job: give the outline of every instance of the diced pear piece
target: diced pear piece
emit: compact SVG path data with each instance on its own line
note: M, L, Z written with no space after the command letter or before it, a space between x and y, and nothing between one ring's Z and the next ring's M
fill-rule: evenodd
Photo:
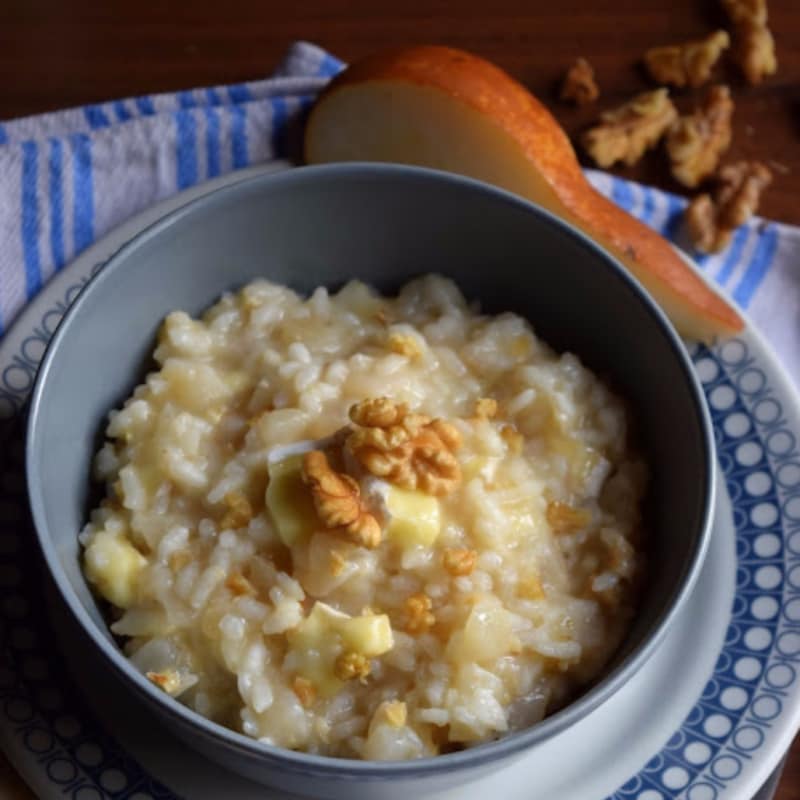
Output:
M182 358L172 357L165 362L160 374L162 379L166 382L171 399L179 406L194 413L203 414L210 406L228 399L237 389L236 381L230 382L225 380L225 376L209 364L197 363Z
M95 534L86 548L84 558L86 575L90 582L94 584L102 596L119 608L128 608L133 602L139 574L147 562L145 558L129 541L119 534L101 530Z
M266 506L282 540L289 547L308 536L320 525L308 487L303 484L302 473L303 454L296 454L269 464L269 482L266 493Z
M337 692L343 683L334 672L336 659L342 652L353 652L368 658L379 656L391 649L394 643L390 622L387 615L368 614L352 617L318 601L314 605L309 614L297 628L286 634L290 647L286 666L312 682L321 697L329 697Z
M343 622L340 627L341 635L347 649L354 651L369 658L381 655L389 651L393 645L393 636L390 622L387 614L373 615L369 614L350 618Z
M431 547L441 531L440 506L436 497L416 490L406 490L390 485L385 498L385 505L388 512L387 537L404 548L416 546Z
M513 632L511 615L497 599L486 596L479 601L472 609L462 630L455 633L448 644L447 653L455 661L481 663L494 660L518 649L520 645L519 640Z

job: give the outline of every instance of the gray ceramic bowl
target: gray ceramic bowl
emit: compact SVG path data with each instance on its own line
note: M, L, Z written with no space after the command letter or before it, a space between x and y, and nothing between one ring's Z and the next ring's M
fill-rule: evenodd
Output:
M255 178L215 192L166 217L121 249L89 284L62 322L41 367L31 406L27 448L27 471L33 516L46 562L62 595L93 645L163 722L205 755L255 780L319 797L380 800L451 786L488 771L579 721L623 685L648 659L686 597L698 573L708 537L714 485L712 436L704 401L681 342L658 308L609 256L581 234L544 211L509 194L468 179L409 167L349 164L306 168ZM530 319L539 335L558 349L569 349L611 380L630 402L653 473L650 495L649 576L638 615L624 644L604 678L571 705L526 731L462 752L405 763L360 762L305 755L266 746L210 722L165 695L131 667L115 643L80 570L77 534L86 520L92 458L108 411L127 397L144 372L161 319L176 307L198 313L223 293L261 275L303 291L359 278L389 292L414 275L432 271L445 273L488 311L514 310Z

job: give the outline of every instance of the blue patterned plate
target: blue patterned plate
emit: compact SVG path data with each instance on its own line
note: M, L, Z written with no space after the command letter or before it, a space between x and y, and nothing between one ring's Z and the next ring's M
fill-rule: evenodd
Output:
M753 796L785 753L800 723L800 432L800 405L791 385L758 333L749 328L739 337L714 348L696 347L691 352L712 412L717 440L721 488L709 555L693 596L654 657L619 693L586 719L500 772L439 798L482 799L490 792L511 800L554 798L561 800L738 800ZM203 760L159 728L94 653L72 645L79 635L40 565L28 517L24 485L21 413L46 344L64 313L92 272L133 235L170 210L220 185L274 168L270 165L228 176L165 202L121 227L59 274L29 306L0 345L0 575L0 744L39 797L84 800L171 798L279 799L286 796L258 787Z

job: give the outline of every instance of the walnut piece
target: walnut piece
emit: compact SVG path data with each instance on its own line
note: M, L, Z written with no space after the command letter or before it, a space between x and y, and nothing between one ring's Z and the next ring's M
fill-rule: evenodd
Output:
M317 694L316 689L310 680L298 675L294 677L292 687L295 694L304 708L308 708L313 704Z
M735 31L735 57L748 82L753 85L759 84L766 75L774 74L777 70L777 62L774 39L767 25L768 14L766 0L722 0L722 4L733 24Z
M443 553L443 565L447 572L455 577L469 575L474 569L477 558L477 553L474 549L460 548L446 548Z
M332 576L337 577L342 573L346 565L346 561L342 553L334 549L330 551L329 560L329 571Z
M418 489L437 496L442 496L454 490L461 480L461 468L453 452L461 445L461 437L454 425L439 419L432 420L426 415L410 413L405 403L396 404L387 397L364 400L350 408L350 419L358 426L348 437L346 445L362 466L374 475L406 489Z
M412 359L420 357L423 352L418 340L412 335L398 331L394 331L388 335L387 344L392 352L400 354Z
M233 490L227 493L224 497L224 501L228 508L220 521L220 530L235 530L244 527L249 523L253 516L253 509L247 497L240 491Z
M757 209L761 193L771 183L772 177L770 170L763 163L742 161L724 167L719 171L713 198L708 192L695 197L685 211L685 219L691 241L697 250L706 253L719 252L729 245L734 229L747 221Z
M407 723L407 707L405 702L397 700L383 701L375 711L374 719L386 721L392 727L397 728L401 728Z
M518 454L522 452L524 441L523 437L512 425L504 425L500 430L500 435L506 444L509 450L513 454Z
M258 593L252 583L244 576L238 572L233 572L227 579L225 585L235 596L253 596Z
M591 515L586 509L579 509L559 501L552 501L548 503L546 511L546 517L547 521L554 533L558 534L574 532L583 528L591 522Z
M531 576L521 580L518 586L518 592L520 596L535 600L539 600L545 598L546 594L542 583L538 576Z
M408 597L405 602L406 621L404 626L405 631L413 635L421 634L427 632L436 622L434 614L431 610L432 606L432 602L430 597L424 593L417 593Z
M475 402L474 412L475 416L480 419L490 419L497 415L498 409L498 405L496 399L485 397L481 397Z
M640 94L619 108L604 112L601 116L599 124L585 132L582 139L585 149L600 167L608 168L619 160L630 166L638 162L646 150L655 146L677 117L677 112L664 87L650 92Z
M566 73L562 85L560 95L561 100L571 102L579 106L585 105L595 101L599 96L599 88L596 82L594 71L589 62L583 58L578 58Z
M337 657L334 666L334 674L341 680L345 681L357 678L363 683L370 673L371 669L370 661L362 654L352 651L346 651Z
M350 475L337 472L332 469L324 452L315 449L304 456L302 470L302 481L310 487L314 505L323 524L332 531L339 532L355 543L368 548L378 547L381 540L381 529L375 517L367 511L361 498L359 485Z
M644 54L644 63L651 77L659 83L672 85L678 87L698 87L707 82L711 76L711 72L723 52L730 44L730 38L725 30L719 30L698 41L692 41L681 44L651 48Z
M192 561L192 555L190 550L186 548L171 552L168 558L168 563L171 569L176 573Z
M692 115L682 116L669 131L666 143L667 151L670 158L672 174L677 181L689 188L696 187L716 170L720 158L730 145L731 137L731 122L734 106L727 86L713 86L708 92L701 107L697 108Z

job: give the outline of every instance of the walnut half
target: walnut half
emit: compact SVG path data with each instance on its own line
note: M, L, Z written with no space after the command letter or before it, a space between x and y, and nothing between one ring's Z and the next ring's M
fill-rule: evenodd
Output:
M367 511L360 496L360 488L357 482L349 475L337 472L332 469L324 452L315 449L304 456L302 470L302 481L310 487L314 505L323 524L332 531L340 532L356 544L370 548L378 547L381 540L381 529L375 517Z
M693 189L714 172L721 156L729 147L731 139L731 123L734 107L728 86L712 86L708 92L703 104L690 115L682 116L670 130L667 137L666 146L671 162L671 170L675 179L685 186Z
M582 141L587 152L600 167L606 168L621 160L629 167L637 162L648 148L653 148L677 118L677 112L669 97L667 89L661 88L654 91L641 94L619 108L603 113L599 124L585 132Z
M735 50L736 59L748 82L753 85L760 83L766 75L774 74L777 70L777 61L773 36L767 25L768 14L766 0L722 0L722 4L734 26L736 43Z
M587 60L579 57L566 73L561 88L560 96L561 100L574 103L580 107L595 101L599 96L599 88L596 82L593 68Z
M418 489L439 496L449 493L461 482L461 468L453 452L462 444L460 434L453 425L445 421L410 412L404 403L396 404L387 397L364 400L350 408L350 418L356 426L346 441L346 446L363 467L374 475L406 489Z
M730 37L724 30L720 30L699 41L692 41L681 44L651 48L644 54L644 63L651 77L659 83L668 84L678 87L697 87L707 82L711 76L711 72L723 52L730 44Z
M772 177L768 168L761 163L741 161L722 168L719 172L714 196L704 193L694 198L685 211L685 218L690 238L696 250L708 253L722 251L729 243L735 228L747 221L757 209L761 194L771 181Z

